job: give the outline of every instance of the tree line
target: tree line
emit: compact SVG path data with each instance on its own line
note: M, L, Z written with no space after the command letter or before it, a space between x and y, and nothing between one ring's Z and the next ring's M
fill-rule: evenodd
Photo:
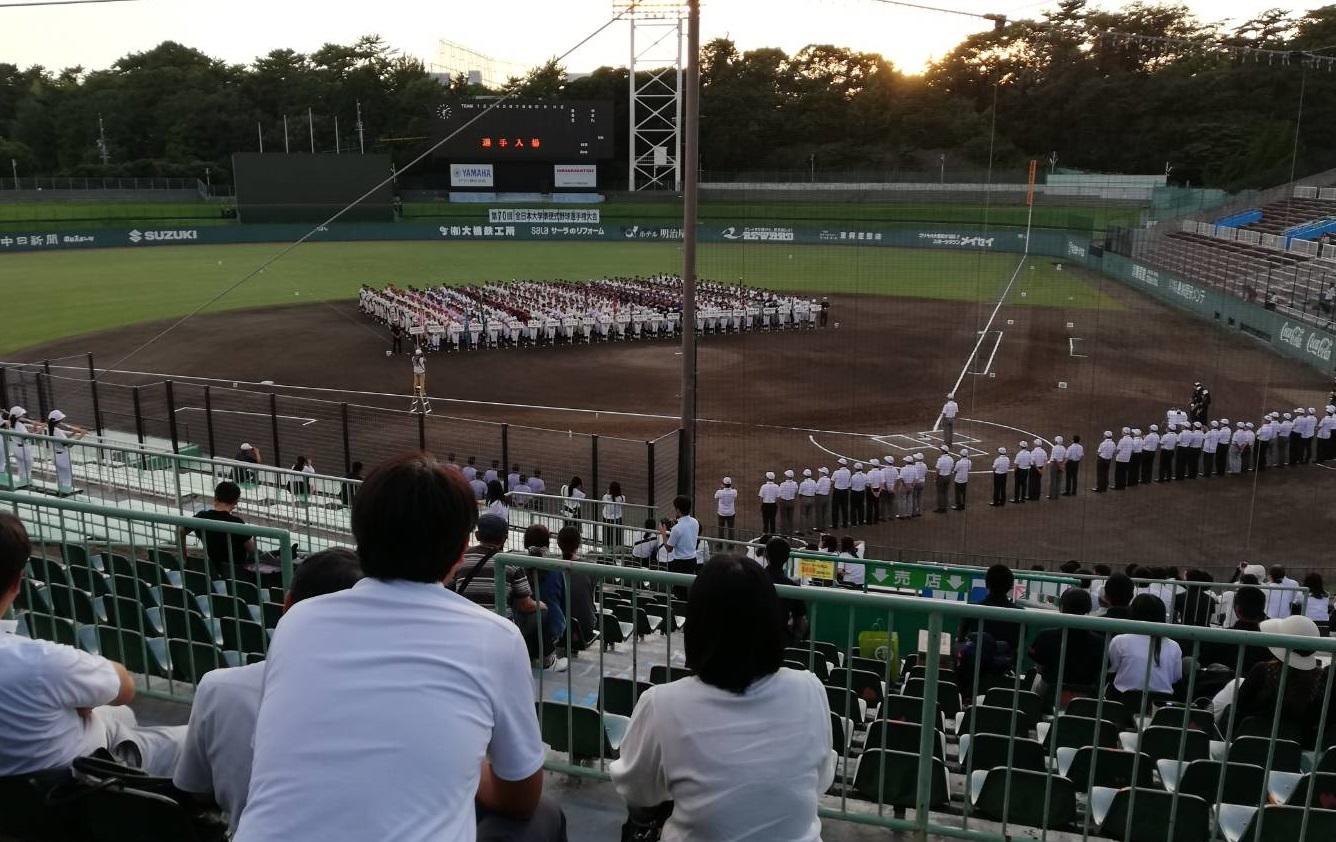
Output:
M1302 60L1298 51L1336 56L1336 4L1301 15L1275 8L1230 29L1198 19L1184 6L1134 2L1114 12L1090 8L1087 0L1064 0L1040 18L1013 20L969 37L920 74L906 74L881 55L830 45L809 45L791 55L775 47L742 51L729 39L715 39L701 47L701 166L707 174L763 171L898 174L1019 169L1029 158L1054 158L1058 166L1112 172L1169 173L1175 182L1232 189L1278 184L1291 176L1336 166L1336 72ZM459 97L515 92L528 97L611 100L618 162L626 160L628 69L607 67L574 78L552 60L492 91L459 79L443 84L419 60L402 55L375 35L350 45L328 44L309 54L277 49L247 65L229 64L172 41L126 56L105 70L26 68L0 62L0 164L12 157L23 174L86 176L203 176L207 167L216 181L227 181L232 152L284 148L284 115L292 151L350 149L390 152L401 164L425 148L440 104Z

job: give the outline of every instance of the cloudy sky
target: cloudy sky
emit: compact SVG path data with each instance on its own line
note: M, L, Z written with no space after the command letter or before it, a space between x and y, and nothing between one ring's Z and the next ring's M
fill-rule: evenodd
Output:
M497 60L497 72L504 74L566 51L612 17L612 0L382 0L372 3L341 0L150 0L64 8L2 8L13 0L0 0L0 60L24 66L37 63L53 68L76 65L101 69L122 55L172 39L230 61L243 62L281 46L308 52L327 42L348 42L365 33L378 33L395 46L430 63L459 63L463 54L458 48L441 54L442 38ZM703 0L702 37L730 36L743 48L777 46L793 51L808 43L830 43L883 53L905 70L916 71L970 33L992 24L969 17L899 8L871 0ZM578 72L606 64L626 64L629 48L626 24L619 22L568 58L567 67ZM1185 0L1206 20L1240 21L1277 4L1276 0ZM1052 3L1017 0L929 0L930 4L976 13L993 12L1015 17L1035 16ZM1284 5L1300 10L1316 8L1332 0L1299 0Z

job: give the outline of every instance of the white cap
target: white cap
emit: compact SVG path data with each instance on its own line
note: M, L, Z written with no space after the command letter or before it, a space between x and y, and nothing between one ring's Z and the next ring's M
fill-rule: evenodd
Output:
M819 473L823 475L828 475L830 470L826 467L822 467L819 469Z
M1221 418L1220 420L1221 426L1226 425L1230 423L1228 418Z
M809 468L803 470L803 477L812 477L812 470Z
M240 450L244 451L248 451L253 450L253 446L249 443L244 443L240 446Z
M727 476L722 479L722 484L726 486L731 486L733 482L732 478Z
M26 409L19 405L15 405L15 406L11 408L9 414L13 417L21 417L26 415Z
M1219 428L1220 424L1218 420L1212 420L1209 425L1213 428Z
M912 465L914 462L914 458L908 455L903 458L903 463Z
M1292 414L1288 412L1284 412L1286 413L1283 413L1283 418L1287 420L1291 419L1292 418Z
M774 480L775 476L774 472L766 472L765 477L768 480Z
M1198 429L1198 430L1203 428L1203 424L1202 423L1198 421L1193 423L1193 429Z
M1124 426L1121 431L1123 435L1129 435L1130 433L1130 428L1126 426Z
M959 452L959 456L963 458L968 458L969 454L968 449L962 448Z
M949 447L946 445L941 445L940 448L941 452L945 453L949 453Z
M863 470L864 466L862 462L854 462L854 469L859 471Z
M63 412L57 409L52 411L48 416L48 420L52 422L58 423L64 420L66 416Z
M1151 424L1149 428L1151 432L1158 432L1159 428L1158 424Z
M784 475L786 478L791 479L795 476L794 470L788 469L790 470L785 470Z
M1235 423L1236 427L1241 429L1244 428L1245 424L1243 421L1239 421Z
M1004 447L999 447L997 452L1000 454L1006 454L1008 450Z
M1132 432L1134 436L1138 436L1142 435L1142 430L1139 428L1133 428Z
M1336 413L1336 405L1329 405L1325 408L1327 413Z
M1063 444L1064 440L1063 436L1059 435L1054 437L1054 442L1057 444Z
M846 459L842 457L837 460L838 464L842 466L846 466L848 463Z
M1023 440L1018 443L1018 447L1024 449L1029 447L1029 442Z
M922 453L916 453L913 457L915 461L923 461L924 457Z
M1246 428L1249 429L1254 429L1254 423L1252 422L1247 422L1246 424Z
M419 348L414 351L415 355L420 356L421 356L423 352L421 348Z
M1307 414L1311 414L1309 415L1315 414L1315 409L1311 407L1306 410Z
M1111 438L1114 436L1113 435L1112 431L1106 430L1103 434L1105 438Z
M955 394L956 393L952 392L947 394L947 398L952 401L955 397Z
M871 465L876 466L880 466L880 461L878 457L873 457L869 460Z

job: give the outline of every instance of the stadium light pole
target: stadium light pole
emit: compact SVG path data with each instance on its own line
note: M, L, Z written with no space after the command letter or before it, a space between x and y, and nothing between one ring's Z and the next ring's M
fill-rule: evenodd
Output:
M688 0L687 66L685 80L684 115L683 242L682 369L681 398L681 463L679 467L679 492L693 496L695 487L696 423L696 294L699 157L700 9L699 0Z

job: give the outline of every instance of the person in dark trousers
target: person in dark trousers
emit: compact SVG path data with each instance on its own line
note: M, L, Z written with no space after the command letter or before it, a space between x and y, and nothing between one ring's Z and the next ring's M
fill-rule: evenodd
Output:
M1025 502L1028 496L1029 478L1031 467L1031 455L1026 442L1021 442L1014 461L1015 477L1013 503L1020 504Z
M993 464L993 498L990 505L996 507L1005 505L1007 501L1007 481L1010 470L1010 460L1007 455L1006 447L999 447L998 455Z
M779 537L773 537L767 542L764 550L767 574L774 585L797 586L797 582L788 577L787 570L791 547L786 539ZM801 600L780 598L784 617L786 644L795 645L806 639L808 628L806 604Z
M1072 444L1068 447L1066 460L1064 467L1065 488L1062 496L1075 496L1078 490L1079 472L1084 456L1085 449L1080 435L1073 435Z
M392 349L392 353L397 355L403 352L403 338L404 332L402 326L396 323L391 326Z
M1100 592L1100 603L1103 608L1102 616L1114 619L1130 619L1130 605L1135 593L1135 587L1129 576L1124 573L1116 573L1109 576Z
M1020 625L1015 622L981 621L970 618L962 621L959 631L959 639L965 643L958 645L956 656L956 673L961 682L962 694L967 693L972 697L974 688L966 685L972 682L974 673L973 657L982 657L979 671L981 680L986 676L1003 674L1014 664L1020 639ZM988 568L985 575L986 596L980 601L979 605L1022 610L1011 598L1015 583L1013 572L1005 565L997 564Z
M1111 431L1105 431L1103 439L1097 448L1097 467L1096 486L1091 490L1096 493L1103 493L1109 490L1109 477L1111 464L1116 451L1116 446L1113 440Z

